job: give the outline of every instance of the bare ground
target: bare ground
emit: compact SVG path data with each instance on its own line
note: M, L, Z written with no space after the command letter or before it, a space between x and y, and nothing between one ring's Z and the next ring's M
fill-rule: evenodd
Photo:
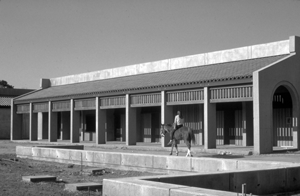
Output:
M47 196L90 195L102 195L101 191L97 192L82 191L70 192L64 190L66 183L85 182L101 182L102 184L103 179L114 178L118 178L151 175L156 175L154 174L145 172L129 171L106 169L94 175L81 172L81 167L77 165L48 162L38 161L29 159L17 158L15 154L15 148L16 144L8 141L0 141L0 196L32 196L39 195ZM22 181L22 176L32 176L35 175L48 175L57 176L57 182L52 182L30 183ZM83 167L84 169L88 167Z

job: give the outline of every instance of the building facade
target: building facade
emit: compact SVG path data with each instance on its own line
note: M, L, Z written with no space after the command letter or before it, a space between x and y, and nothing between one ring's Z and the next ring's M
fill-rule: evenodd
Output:
M203 145L207 149L214 148L218 145L254 146L254 152L259 154L272 152L274 146L289 146L299 149L298 120L299 116L300 70L300 38L292 35L289 39L282 41L196 55L164 60L62 77L50 79L41 79L41 89L12 100L11 140L24 139L23 133L26 128L22 120L24 115L29 115L29 140L47 139L50 143L59 140L68 140L72 143L77 143L81 141L91 141L97 144L104 144L108 141L122 141L129 145L134 145L138 142L160 142L164 148L168 142L168 137L160 138L159 129L162 123L172 124L176 112L180 109L185 119L185 125L191 127L195 132L197 145Z
M22 89L4 88L0 88L0 139L10 139L10 134L11 128L10 130L11 120L11 99L18 96L29 92L33 90L31 89ZM26 117L24 114L24 120L21 121L26 124L28 124L29 123L27 115ZM27 131L23 133L29 135L29 129L27 129ZM22 135L25 137L26 137L26 135ZM29 127L27 126L25 125L25 127Z

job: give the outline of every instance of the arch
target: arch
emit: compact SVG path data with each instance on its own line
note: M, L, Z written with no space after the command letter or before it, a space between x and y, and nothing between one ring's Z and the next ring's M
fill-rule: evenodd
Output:
M274 88L272 94L272 112L273 116L272 120L273 140L273 146L292 146L295 148L299 149L298 119L299 117L299 98L298 93L295 87L289 82L285 81L280 81L282 82L277 83Z

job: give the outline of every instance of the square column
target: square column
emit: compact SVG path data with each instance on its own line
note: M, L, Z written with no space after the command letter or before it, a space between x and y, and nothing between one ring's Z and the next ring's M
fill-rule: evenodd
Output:
M137 113L136 108L131 108L130 105L130 95L128 94L126 94L126 111L125 116L126 120L125 124L126 134L126 145L136 145L136 141L137 123L136 121L137 117Z
M57 138L58 124L57 113L52 111L52 103L53 102L49 101L48 116L48 138L49 142L57 142Z
M162 91L161 94L161 124L172 124L174 122L173 115L173 107L171 106L167 106L167 95L165 91ZM165 134L165 137L162 137L161 140L161 145L162 147L166 147L169 145L167 145L170 140L170 136L169 134Z
M33 105L31 102L29 105L29 134L30 132L29 136L29 140L32 141L37 141L38 137L38 128L37 121L38 123L37 113L33 113Z
M203 123L204 125L203 120L204 113L203 115L204 111L204 105L202 104L200 104L199 117L199 119L198 119L200 123L199 132L199 141L198 145L204 145L204 130L203 130L204 128Z
M106 110L101 110L100 107L100 100L97 96L96 98L96 144L105 144L106 142L106 126L107 128L106 121Z
M17 107L18 106L14 105L13 98L11 101L11 133L10 131L11 136L10 137L11 141L16 140L22 139L22 115L18 114L17 113Z
M80 112L74 110L74 101L72 98L70 101L70 113L71 111L70 118L70 137L71 143L79 143L79 139L80 123Z
M37 116L38 114L38 140L44 139L43 138L43 113L42 112L38 112Z
M216 104L214 103L210 103L210 92L208 87L204 87L204 148L207 149L211 149L216 148Z
M273 123L272 125L273 120L272 109L273 111L272 102L269 98L274 96L269 94L267 88L263 84L265 83L259 80L262 80L261 76L259 76L259 72L254 72L253 75L253 113L254 145L254 154L262 154L271 153L273 150Z
M84 111L80 111L79 114L81 114L80 116L80 120L79 135L79 139L80 141L84 141L85 139L86 126L85 117L85 113Z
M243 146L249 146L253 145L253 106L252 102L243 102L242 105L242 111L243 135Z

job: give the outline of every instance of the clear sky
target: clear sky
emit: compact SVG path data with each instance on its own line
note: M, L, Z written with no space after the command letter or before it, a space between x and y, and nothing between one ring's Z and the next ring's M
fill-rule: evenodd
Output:
M0 0L0 80L5 80L16 88L39 88L40 78L51 78L135 64L215 51L288 39L292 35L300 35L300 0L294 0Z

